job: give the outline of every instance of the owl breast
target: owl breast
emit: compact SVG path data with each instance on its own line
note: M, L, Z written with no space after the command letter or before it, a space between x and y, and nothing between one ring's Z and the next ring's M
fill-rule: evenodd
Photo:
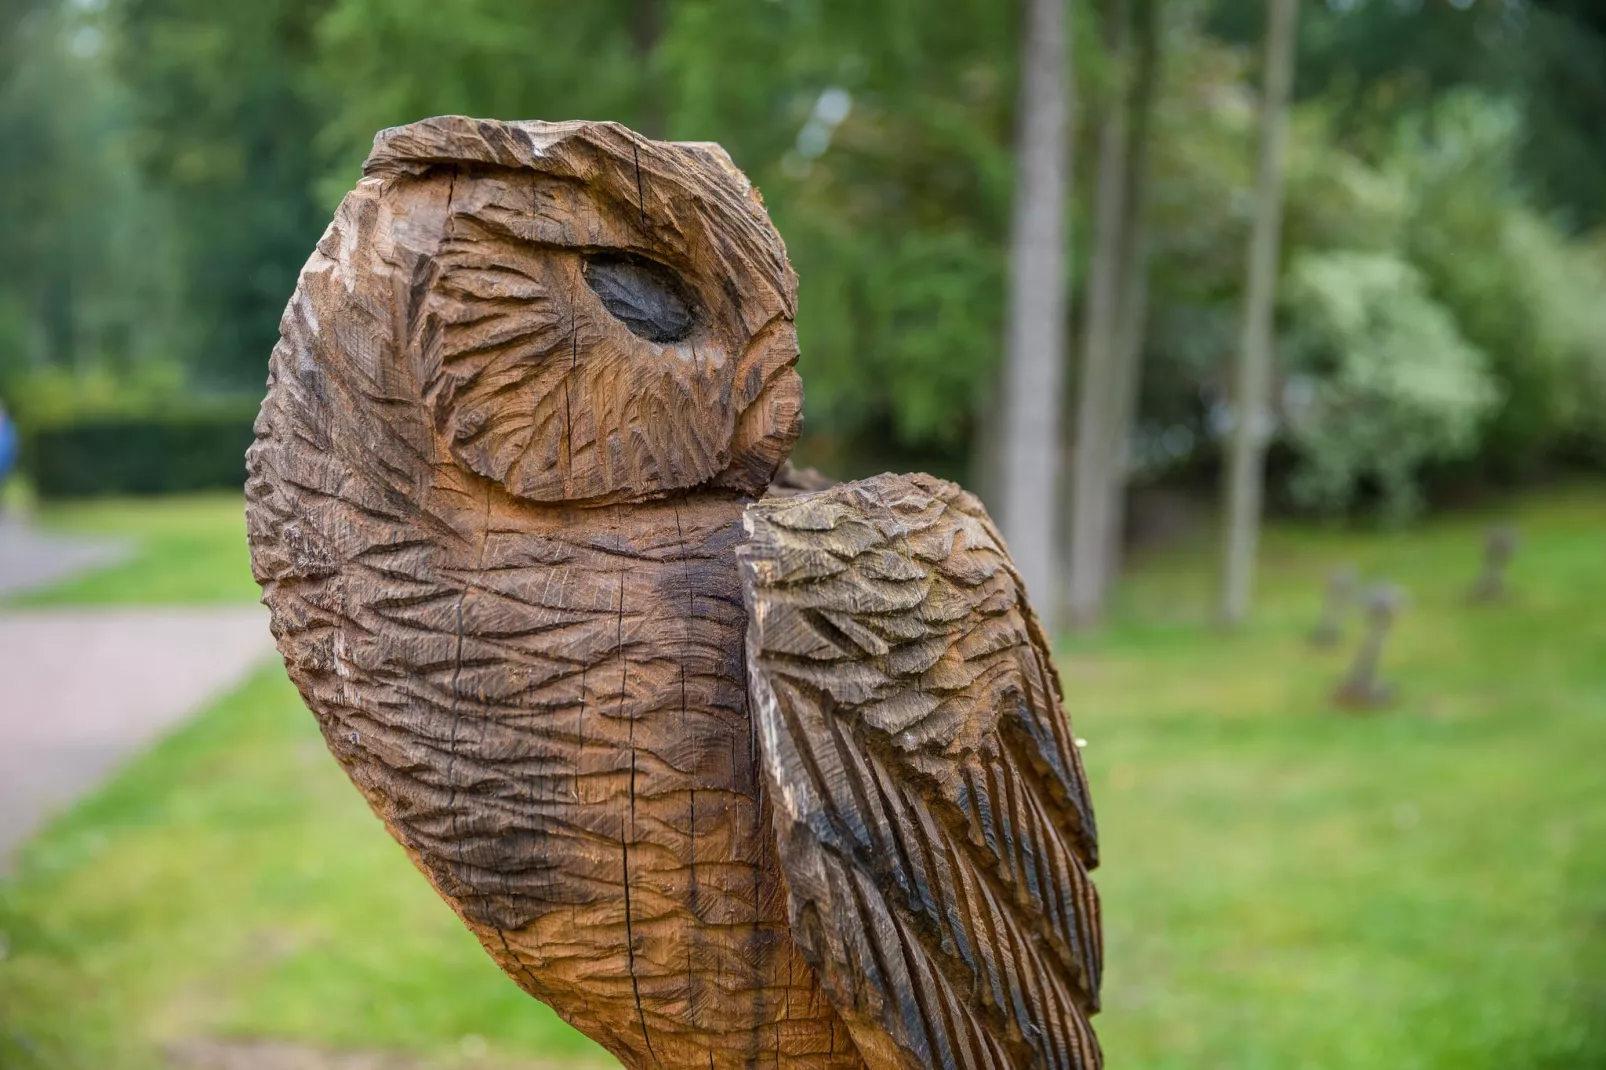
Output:
M742 504L736 497L691 495L665 502L597 508L535 507L486 489L484 501L450 499L404 525L331 497L304 504L304 515L274 524L287 568L266 593L286 662L319 719L330 747L399 841L510 976L632 1067L860 1067L863 1063L787 934L785 898L747 703L743 645L746 619L735 560Z

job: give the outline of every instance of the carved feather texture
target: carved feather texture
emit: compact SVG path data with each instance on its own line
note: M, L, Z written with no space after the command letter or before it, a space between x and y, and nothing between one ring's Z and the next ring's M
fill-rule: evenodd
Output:
M884 476L820 492L757 502L744 515L750 541L739 550L749 611L748 661L765 774L774 805L793 934L872 1068L1040 1068L1090 1070L1102 1061L1088 1018L1097 1008L1101 956L1099 906L1088 872L1096 863L1096 835L1086 784L1045 640L998 534L976 498L932 476Z

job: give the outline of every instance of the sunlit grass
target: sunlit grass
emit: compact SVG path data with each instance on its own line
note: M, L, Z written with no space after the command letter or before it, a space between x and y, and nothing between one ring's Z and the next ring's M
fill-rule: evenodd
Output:
M1101 817L1109 972L1100 1029L1113 1067L1594 1067L1606 1065L1606 613L1606 495L1578 491L1519 511L1525 542L1511 572L1511 603L1473 608L1463 599L1480 557L1484 518L1465 518L1389 535L1277 529L1267 541L1260 610L1250 628L1228 636L1208 628L1209 555L1193 550L1151 564L1130 584L1112 634L1072 643L1065 679ZM1345 561L1410 589L1383 667L1401 699L1391 712L1358 716L1333 712L1326 699L1350 652L1316 653L1301 638L1318 615L1326 571Z
M1114 1068L1598 1068L1606 1063L1606 489L1534 500L1515 512L1525 538L1511 573L1511 603L1474 609L1463 602L1492 512L1393 533L1280 528L1269 533L1256 620L1234 635L1209 626L1210 554L1193 548L1140 563L1108 634L1068 641L1062 661L1076 732L1083 737L1101 825L1108 970L1100 1032ZM269 1036L325 1046L408 1050L446 1058L477 1036L502 1056L574 1058L594 1050L503 978L394 845L323 750L310 717L275 667L177 734L34 842L0 895L0 924L10 948L0 967L0 1067L155 1070L165 1042L191 1036ZM1316 653L1301 638L1318 613L1326 571L1345 561L1411 591L1383 664L1401 703L1384 714L1341 715L1326 703L1349 652ZM214 534L239 521L237 501L172 505ZM192 591L250 585L220 552L210 582L191 575ZM190 568L198 556L175 553L164 560Z
M42 528L73 534L133 539L136 551L123 562L11 599L13 605L186 604L250 603L259 595L250 574L242 498L237 494L212 494L158 498L110 499L68 503L47 503L39 508L36 520Z

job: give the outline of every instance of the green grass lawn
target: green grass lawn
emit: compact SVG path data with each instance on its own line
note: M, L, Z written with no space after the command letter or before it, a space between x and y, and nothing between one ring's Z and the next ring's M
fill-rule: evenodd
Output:
M243 503L238 493L160 498L133 498L45 504L36 519L44 529L73 534L132 538L137 548L127 561L15 597L7 603L17 606L115 604L208 604L256 601L259 592L251 577L246 543Z
M1460 599L1477 566L1485 517L1464 517L1395 533L1279 528L1268 535L1254 624L1229 636L1206 626L1211 559L1203 548L1144 561L1126 587L1111 631L1067 643L1062 666L1101 821L1108 972L1100 1030L1112 1068L1600 1068L1606 1065L1606 487L1548 496L1513 509L1523 531L1509 605L1471 609ZM584 1060L593 1050L502 977L388 838L323 749L310 717L275 666L168 740L32 843L0 893L0 1068L158 1068L163 1044L195 1036L278 1037L326 1047L407 1050L445 1061L482 1045L501 1057ZM1328 569L1348 561L1411 592L1384 663L1402 701L1386 714L1333 713L1325 700L1347 657L1305 647ZM199 531L239 530L237 502L165 505ZM241 586L222 543L204 554L220 574L186 581L197 598ZM202 552L165 558L188 569Z

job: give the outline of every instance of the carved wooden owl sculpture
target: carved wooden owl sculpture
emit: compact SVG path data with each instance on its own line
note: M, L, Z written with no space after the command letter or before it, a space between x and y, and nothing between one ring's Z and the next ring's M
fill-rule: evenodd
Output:
M1100 952L1093 817L1046 641L994 525L973 496L930 476L890 476L759 501L800 430L794 275L758 196L717 146L650 142L615 124L480 121L450 116L384 132L304 270L284 317L249 463L248 518L254 566L286 664L336 756L397 840L509 976L633 1068L1094 1068L1101 1058L1087 1019L1098 1003Z

